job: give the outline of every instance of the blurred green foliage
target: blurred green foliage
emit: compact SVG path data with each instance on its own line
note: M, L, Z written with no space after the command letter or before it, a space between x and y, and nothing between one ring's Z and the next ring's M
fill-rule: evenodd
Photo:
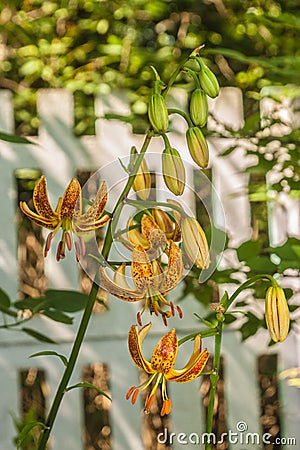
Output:
M38 0L10 1L0 0L0 88L10 88L14 93L17 130L18 134L34 134L38 124L35 109L37 88L65 88L75 93L76 135L94 133L93 96L121 87L128 88L134 113L144 115L146 110L146 100L152 76L149 65L154 65L164 79L173 70L178 61L201 43L207 44L202 54L209 56L209 61L222 85L237 85L245 91L246 111L255 109L255 102L250 102L264 85L298 82L300 67L300 51L297 41L300 25L299 2L289 0L276 1L272 0L241 1L231 0L152 0L60 0Z

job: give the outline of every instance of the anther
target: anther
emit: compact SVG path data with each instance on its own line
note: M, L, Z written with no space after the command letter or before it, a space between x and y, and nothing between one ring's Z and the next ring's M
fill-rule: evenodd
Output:
M137 314L137 321L140 326L142 326L142 323L141 314L139 311Z
M137 388L133 393L131 403L134 405L138 396L139 392L139 391Z
M176 315L175 314L175 309L174 304L171 300L170 303L170 304L172 316Z
M68 250L71 251L72 247L72 242L69 232L66 232L65 235L65 239Z
M126 394L126 400L128 400L136 388L136 386L132 386L128 391Z
M183 312L182 309L178 306L176 308L178 312L180 320L183 316Z
M51 243L53 236L53 232L50 232L47 237L46 240L44 251L44 257L46 257L50 249Z

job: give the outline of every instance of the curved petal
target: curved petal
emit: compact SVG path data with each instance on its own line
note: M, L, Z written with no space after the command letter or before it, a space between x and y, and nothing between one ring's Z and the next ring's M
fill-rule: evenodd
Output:
M179 383L185 383L193 380L199 376L204 368L208 360L210 355L206 348L196 357L192 357L188 364L184 368L180 370L174 369L167 374L166 373L166 377L168 381L175 381Z
M81 214L78 218L79 222L88 225L92 225L99 220L105 208L107 201L107 192L106 183L103 181L100 186L94 201L90 208L83 214Z
M145 297L145 291L139 291L135 289L128 287L125 288L117 284L109 279L105 272L105 268L100 266L100 287L122 300L129 302L133 302L141 300Z
M73 178L67 187L64 193L58 208L57 212L61 220L62 219L72 219L76 208L77 211L79 207L77 203L78 199L80 203L81 187L79 181L75 178Z
M151 232L155 229L159 229L159 227L156 223L149 215L145 214L142 216L141 223L141 231L143 235L147 238L149 238Z
M148 249L150 247L150 243L148 239L144 236L135 228L133 228L127 232L127 235L128 239L133 246L141 245L144 249ZM128 222L127 227L129 228L133 226L133 221L131 218Z
M51 220L52 219L47 219L43 217L38 215L31 210L30 209L26 203L27 202L20 202L20 208L23 213L29 217L32 221L38 225L46 228L52 230L54 230L57 226L59 222L55 217Z
M159 288L160 292L167 292L174 288L179 282L182 275L183 269L182 255L179 247L172 241L170 241L168 260L168 265L163 277L162 282Z
M54 221L57 217L56 213L53 210L51 206L49 201L47 188L46 179L43 175L39 180L34 189L33 194L33 200L34 206L38 214L39 215L47 220Z
M137 289L141 290L149 286L149 282L154 274L152 265L146 252L141 245L139 245L134 248L132 256L132 276Z
M96 221L87 222L81 221L81 217L80 219L75 219L73 222L73 229L76 233L92 231L105 225L110 221L111 217L107 214L105 214L105 215Z
M166 245L166 238L165 234L151 217L145 214L142 216L141 223L141 227L142 235L143 235L150 241L151 245L155 248Z
M162 337L157 344L153 352L151 359L151 366L155 372L161 372L166 375L172 370L175 363L176 358L178 349L178 342L175 329L173 329Z
M142 347L143 341L145 337L149 331L153 323L150 322L139 330L137 325L133 325L130 329L128 335L128 346L130 354L135 364L141 369L145 371L150 374L156 372L152 368L150 363L145 359L142 353Z

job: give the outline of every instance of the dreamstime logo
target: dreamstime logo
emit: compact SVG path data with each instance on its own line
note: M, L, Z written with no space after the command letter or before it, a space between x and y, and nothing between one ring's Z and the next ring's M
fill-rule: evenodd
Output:
M91 176L82 188L83 205L90 205L94 198L102 181L105 180L108 192L107 211L113 211L112 221L113 243L110 252L110 260L121 263L125 262L128 266L132 260L132 252L126 245L126 233L121 232L128 227L129 219L142 214L155 205L153 202L142 201L136 202L137 198L133 189L124 199L121 205L116 209L116 203L125 186L129 176L124 169L129 163L129 156L120 160L116 160L100 169ZM194 217L192 206L197 201L201 211L207 218L212 225L212 215L217 216L217 223L225 229L225 215L219 198L210 181L202 171L197 170L197 191L193 186L193 177L194 167L189 162L184 161L186 172L186 182L184 194L178 198L166 188L163 178L161 163L161 155L157 153L150 153L145 155L147 165L155 174L155 187L151 189L150 198L164 205L158 207L172 214L172 207L167 205L169 200L176 201L188 216ZM80 263L83 269L91 279L95 279L96 272L99 268L96 259L101 260L96 230L85 234L85 254L81 256ZM211 265L206 269L202 269L199 278L200 283L206 281L216 269L217 264L225 246L225 234L219 232L211 226L210 247L210 253ZM181 246L185 265L182 277L186 276L193 262L188 263L188 258L185 258L184 250ZM114 271L111 267L107 269L111 277ZM131 284L131 276L125 275L127 281Z
M171 445L177 443L181 445L203 445L207 443L214 444L212 445L220 444L227 442L232 445L241 445L253 448L253 445L279 445L283 446L287 445L292 446L296 446L296 439L293 437L275 437L268 433L261 434L254 432L249 432L247 423L243 421L239 421L236 425L236 431L230 430L228 432L222 433L219 438L213 433L204 433L200 434L196 433L189 433L189 434L181 432L177 433L173 432L169 433L167 429L157 435L157 440L159 444L166 444Z

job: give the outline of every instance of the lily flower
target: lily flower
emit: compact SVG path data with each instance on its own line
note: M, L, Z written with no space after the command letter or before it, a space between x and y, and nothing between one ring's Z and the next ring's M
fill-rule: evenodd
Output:
M209 357L209 351L205 348L202 352L200 335L196 336L194 342L194 350L187 364L180 370L174 369L174 365L176 360L178 349L178 342L175 329L173 329L162 337L158 342L154 350L150 361L146 360L142 352L142 345L145 337L153 324L149 323L139 330L137 325L133 325L130 329L128 335L128 344L130 355L137 367L143 370L150 375L147 381L138 386L134 386L129 389L126 395L127 401L130 397L133 405L136 401L138 394L145 389L152 383L152 389L150 393L146 398L144 410L148 414L154 400L157 387L162 383L162 394L163 404L160 415L163 416L169 414L171 410L172 405L167 393L167 381L174 381L178 383L186 383L191 381L198 377L204 368Z
M62 237L58 245L56 257L57 261L65 257L65 251L66 245L69 251L72 249L72 234L80 235L82 233L94 230L105 225L110 220L110 216L106 214L102 216L107 200L107 191L105 182L102 182L99 189L94 202L90 208L84 213L82 207L81 187L77 179L73 178L67 187L62 197L59 199L55 210L53 210L49 201L46 180L45 176L41 176L33 191L33 203L36 210L36 213L29 208L26 202L20 202L20 207L23 213L29 217L32 221L38 225L46 228L52 230L46 240L44 255L46 257L49 251L52 239L59 229L62 228ZM76 258L79 260L80 252L84 252L84 244L82 239L80 239L80 245L75 241Z
M100 267L100 275L101 287L120 299L129 302L133 302L145 300L144 308L141 313L139 312L137 318L139 324L141 325L141 314L148 308L151 314L154 312L157 317L160 313L166 326L168 317L175 314L175 308L173 303L166 300L165 295L177 285L182 275L183 267L181 251L177 245L171 240L168 248L168 265L164 272L158 260L151 261L147 252L141 245L137 245L133 250L131 268L132 276L134 287L130 287L127 282L125 272L126 264L124 263L119 266L115 273L113 282L107 275L104 266ZM160 307L164 305L170 307L170 311L165 311ZM177 310L180 317L182 317L182 310L177 305Z

